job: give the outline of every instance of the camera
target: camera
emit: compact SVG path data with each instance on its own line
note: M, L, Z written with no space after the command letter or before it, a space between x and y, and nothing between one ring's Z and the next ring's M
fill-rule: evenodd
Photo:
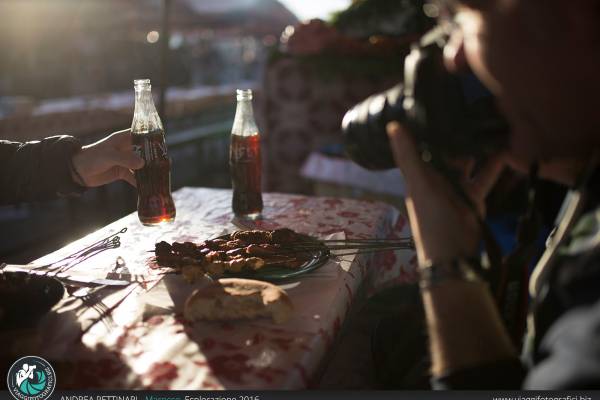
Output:
M470 156L481 159L507 146L509 125L497 108L494 97L472 73L456 74L448 72L444 65L443 50L449 36L445 29L439 26L425 34L404 59L404 81L382 93L371 96L348 111L344 117L342 127L346 152L353 161L368 169L387 169L395 167L394 161L385 128L389 121L398 121L414 135L424 160L443 169L445 158Z

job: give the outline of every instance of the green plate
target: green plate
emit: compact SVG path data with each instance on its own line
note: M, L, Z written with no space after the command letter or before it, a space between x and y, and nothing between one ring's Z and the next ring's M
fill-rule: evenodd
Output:
M316 250L310 254L309 259L299 267L292 269L275 265L266 266L256 271L247 271L236 273L226 272L223 277L231 277L251 279L273 282L289 280L310 272L324 265L328 260L330 256L330 253L328 249L324 249L320 250ZM230 240L230 234L218 237L218 239ZM305 237L308 240L314 241L316 239L306 235L300 235Z

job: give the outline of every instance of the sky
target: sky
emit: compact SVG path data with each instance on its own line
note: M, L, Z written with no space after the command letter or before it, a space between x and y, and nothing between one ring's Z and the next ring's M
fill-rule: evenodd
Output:
M301 20L305 20L315 18L327 19L332 12L346 8L351 2L351 0L278 0L296 14L297 17Z

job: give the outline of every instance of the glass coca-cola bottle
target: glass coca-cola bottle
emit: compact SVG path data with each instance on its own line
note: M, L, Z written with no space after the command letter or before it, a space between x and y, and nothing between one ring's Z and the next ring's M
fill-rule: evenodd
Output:
M252 101L252 90L237 90L237 107L231 135L230 154L230 168L233 191L232 206L234 214L239 218L250 219L255 219L259 217L263 208L263 203L261 189L261 156L260 135L254 119Z
M170 174L171 164L168 158L163 126L155 107L151 91L150 79L134 80L135 98L135 107L131 130L134 150L145 162L144 167L135 171L138 194L138 216L143 225L155 225L174 220L176 212L171 190Z

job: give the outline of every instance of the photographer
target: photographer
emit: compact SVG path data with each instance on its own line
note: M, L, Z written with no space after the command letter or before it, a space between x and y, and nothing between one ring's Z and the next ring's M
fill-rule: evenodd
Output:
M597 114L600 107L600 2L596 0L567 1L555 0L448 0L439 5L448 9L455 25L450 39L444 50L445 66L454 72L469 67L496 96L512 126L508 152L492 159L472 177L470 168L465 168L464 189L482 215L485 196L506 164L524 173L537 163L541 177L570 186L572 190L555 234L531 278L530 291L533 298L522 361L503 323L488 285L479 277L473 264L482 236L477 216L456 193L446 179L421 158L412 134L399 123L388 123L387 130L395 159L405 178L407 189L406 205L416 245L421 274L421 293L425 310L435 386L441 388L502 388L553 389L598 388L600 383L600 221L598 163L600 140L600 119Z
M600 8L598 0L583 0L578 2L507 0L449 0L430 3L425 9L439 13L439 26L424 35L405 60L403 82L360 103L346 113L342 125L348 155L365 168L384 169L397 165L404 175L407 190L406 203L420 266L420 293L426 321L435 387L450 388L587 388L600 386L600 289L600 224L599 193L600 121L595 114L600 106L600 29L597 24ZM425 362L420 355L423 339L418 318L421 302L414 302L411 287L400 287L369 301L377 312L380 304L397 304L386 311L375 332L372 347L377 379L386 386L422 385L414 379ZM528 205L517 230L517 246L505 258L485 221L485 199L506 165L529 175ZM551 199L540 197L539 177L570 188L543 255L529 279L529 265L536 251L536 240L542 227L540 209L547 209ZM478 257L482 244L488 256L481 263ZM525 345L521 361L517 355L523 341ZM384 317L390 313L400 313L401 318ZM526 312L530 294L532 300L528 317Z

